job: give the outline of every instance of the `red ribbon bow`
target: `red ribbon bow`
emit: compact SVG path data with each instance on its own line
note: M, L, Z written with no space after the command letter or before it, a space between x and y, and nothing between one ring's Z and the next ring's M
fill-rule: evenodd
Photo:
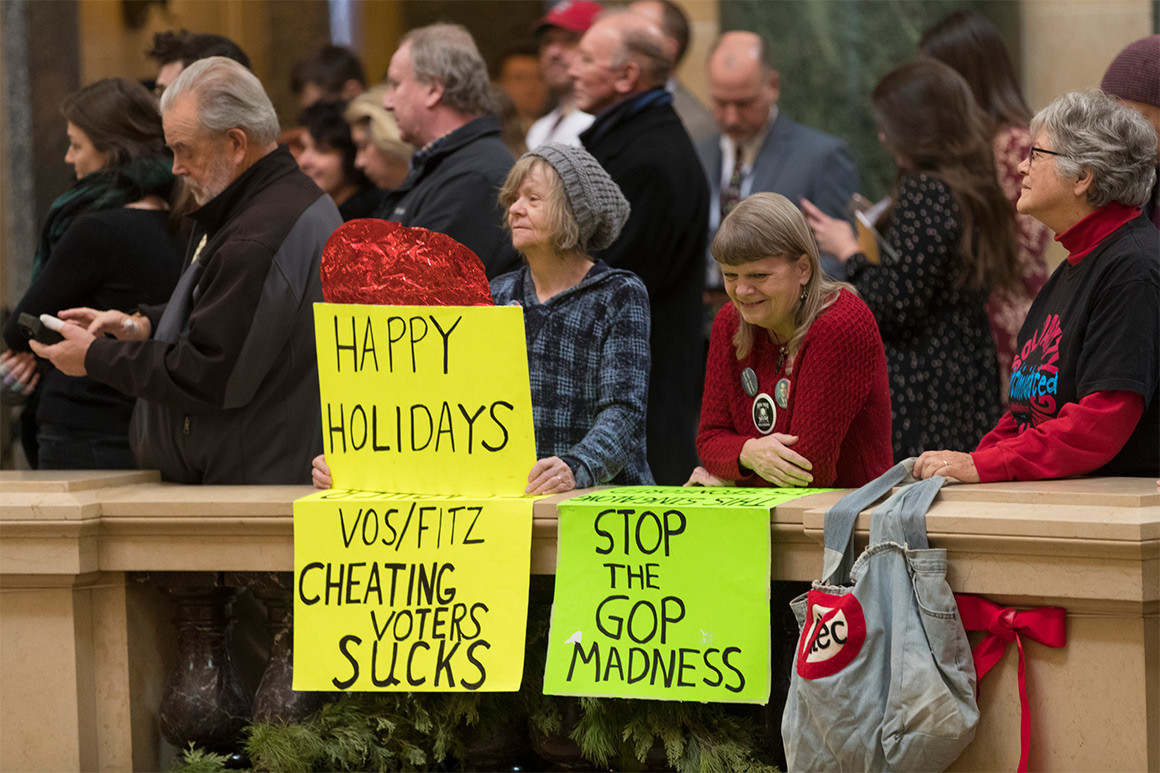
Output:
M1065 609L1058 607L1045 607L1027 610L1005 609L982 597L963 594L954 594L965 630L972 631L984 630L988 632L972 652L977 678L977 689L986 673L1001 659L1007 646L1012 640L1016 641L1019 656L1018 677L1021 708L1021 753L1018 771L1023 773L1027 770L1030 742L1030 714L1025 681L1025 659L1021 635L1047 646L1058 648L1066 645Z

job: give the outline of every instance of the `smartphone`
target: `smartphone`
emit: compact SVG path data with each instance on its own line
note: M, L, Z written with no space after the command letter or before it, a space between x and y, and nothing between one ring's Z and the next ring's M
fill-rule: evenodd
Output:
M49 325L43 318L54 321L58 329L63 323L59 319L46 314L39 317L26 313L21 313L18 318L17 323L20 330L25 337L45 345L51 345L64 340L63 336Z

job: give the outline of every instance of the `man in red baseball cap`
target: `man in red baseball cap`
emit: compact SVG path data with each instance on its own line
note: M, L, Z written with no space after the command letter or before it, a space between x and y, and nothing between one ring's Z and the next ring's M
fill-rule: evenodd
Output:
M573 85L568 70L574 57L579 40L604 9L599 3L588 0L563 0L552 7L546 15L534 23L533 27L539 42L539 55L541 74L558 107L532 124L525 139L529 149L552 142L560 142L580 146L578 135L592 123L594 117L577 109L573 97Z

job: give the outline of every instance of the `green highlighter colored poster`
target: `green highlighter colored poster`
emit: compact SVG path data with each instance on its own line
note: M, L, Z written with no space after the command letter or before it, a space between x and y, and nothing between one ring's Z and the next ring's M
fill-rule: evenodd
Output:
M644 698L695 701L766 703L770 694L769 651L770 507L820 490L654 487L624 487L582 496L559 504L556 583L544 684L546 694Z

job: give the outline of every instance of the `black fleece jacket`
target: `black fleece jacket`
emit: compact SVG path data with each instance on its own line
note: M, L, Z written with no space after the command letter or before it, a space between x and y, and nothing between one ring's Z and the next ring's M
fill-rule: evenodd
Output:
M89 349L85 365L91 377L139 398L133 417L131 440L140 467L161 469L163 479L182 483L281 484L309 482L310 458L322 449L312 303L321 301L320 257L327 238L342 222L333 201L299 170L288 150L282 146L254 164L212 200L193 213L195 224L185 269L167 305L141 309L152 322L152 338L140 342L97 339Z

